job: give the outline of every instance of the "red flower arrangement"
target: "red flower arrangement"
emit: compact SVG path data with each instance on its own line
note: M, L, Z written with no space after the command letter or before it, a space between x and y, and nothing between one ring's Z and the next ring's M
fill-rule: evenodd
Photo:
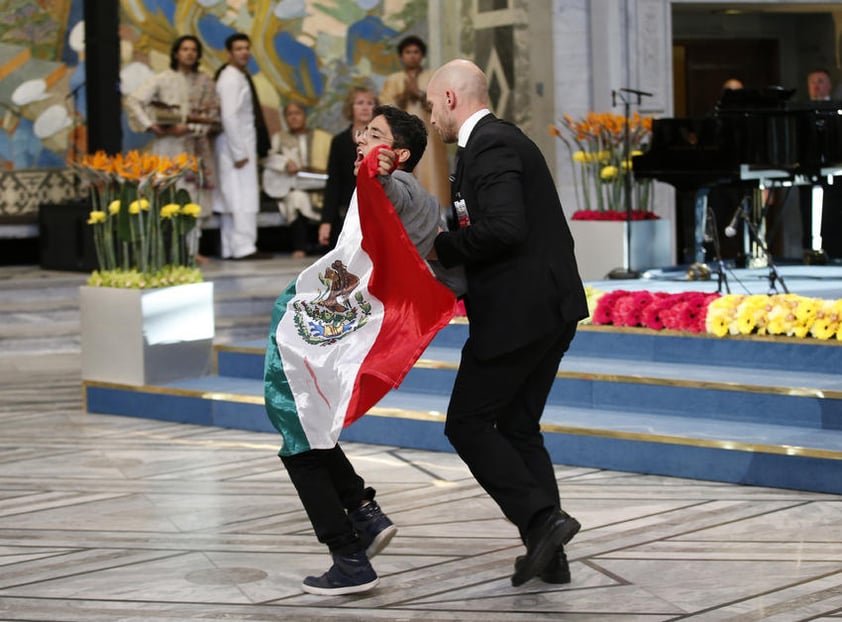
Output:
M572 220L589 221L626 221L626 211L609 211L587 210L578 210L572 214ZM631 220L635 221L648 220L654 220L660 218L653 212L642 210L632 210L631 215Z
M719 297L718 293L687 292L676 294L643 291L633 292L622 290L617 290L605 294L599 298L592 320L593 324L635 327L640 326L656 330L664 329L698 333L705 332L705 322L708 304L714 299Z

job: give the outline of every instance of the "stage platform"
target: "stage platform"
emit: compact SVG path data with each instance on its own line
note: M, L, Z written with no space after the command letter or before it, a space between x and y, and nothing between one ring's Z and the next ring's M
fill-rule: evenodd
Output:
M671 332L583 325L563 360L542 423L554 463L842 494L842 342L755 336L719 338ZM157 386L136 387L97 382L83 382L87 411L271 432L263 407L262 376L265 341L263 337L216 345L216 374ZM443 431L444 413L468 327L464 319L458 319L442 330L398 389L390 393L369 414L343 432L344 440L451 452ZM774 287L782 294L784 283L791 293L817 298L842 299L842 266L781 266ZM685 269L648 270L640 279L596 281L587 284L601 290L699 291L716 292L717 281L687 281ZM731 293L764 294L770 290L769 268L727 271Z
M692 291L710 293L714 292L738 294L754 294L785 293L785 287L791 293L809 297L828 299L842 299L842 264L820 266L794 265L777 265L773 279L773 270L768 267L750 269L727 267L722 271L725 276L721 286L716 271L711 275L711 279L704 281L687 279L688 267L683 266L643 271L638 279L620 280L609 279L589 282L592 287L606 291L621 289L632 291L646 290L673 293ZM715 270L715 264L709 264L710 270Z

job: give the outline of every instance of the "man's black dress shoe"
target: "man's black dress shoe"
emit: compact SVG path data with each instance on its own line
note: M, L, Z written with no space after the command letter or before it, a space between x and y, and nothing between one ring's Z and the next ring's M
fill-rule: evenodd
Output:
M547 517L528 531L526 539L527 551L522 563L516 567L511 579L512 586L519 586L540 573L549 563L560 547L570 541L579 530L581 526L577 520L562 511L550 513Z
M571 576L568 561L563 548L560 548L550 560L547 566L542 569L539 575L540 579L545 583L558 585L571 583ZM515 561L515 571L523 562L525 556L518 556Z

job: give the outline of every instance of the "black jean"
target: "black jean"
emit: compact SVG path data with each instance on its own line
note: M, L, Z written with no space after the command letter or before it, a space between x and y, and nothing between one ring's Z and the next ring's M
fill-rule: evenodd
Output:
M282 461L301 500L319 541L328 546L331 553L346 554L357 552L363 548L348 516L348 512L358 508L363 500L372 500L376 491L365 487L363 479L358 475L340 447L336 445L333 449L316 449L290 456L281 456Z

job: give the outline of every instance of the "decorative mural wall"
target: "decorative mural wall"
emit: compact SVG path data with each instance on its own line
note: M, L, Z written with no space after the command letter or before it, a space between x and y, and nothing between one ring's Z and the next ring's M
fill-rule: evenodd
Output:
M79 85L84 85L84 72L79 69L85 43L81 24L82 0L0 0L0 215L7 221L31 218L39 203L64 201L77 196L76 180L65 168L65 160L84 140L84 122L74 99L80 92Z
M203 42L202 68L211 74L226 61L224 39L233 32L246 32L253 42L251 69L270 131L281 129L280 108L291 99L308 106L310 124L336 133L347 124L341 115L341 103L351 84L365 81L379 91L388 74L400 68L394 45L409 32L427 38L427 0L120 0L121 91L128 93L153 74L168 67L171 43L181 34L193 34ZM0 217L34 216L39 203L63 201L79 193L76 182L64 163L86 150L86 111L83 0L0 0ZM142 148L151 137L133 132L123 120L123 148Z

